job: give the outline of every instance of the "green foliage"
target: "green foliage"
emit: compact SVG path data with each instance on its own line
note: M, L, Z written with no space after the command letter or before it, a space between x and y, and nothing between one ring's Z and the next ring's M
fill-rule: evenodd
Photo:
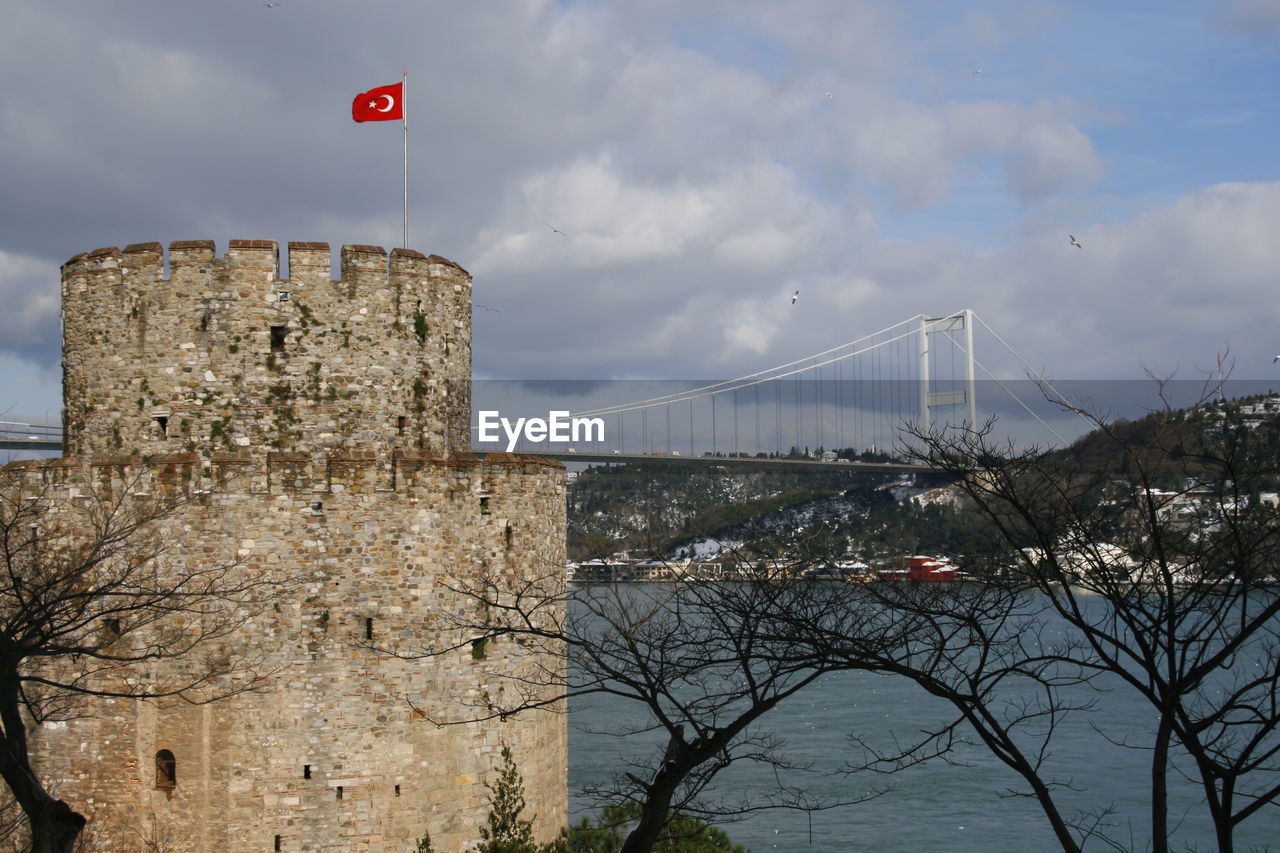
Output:
M231 431L227 423L221 419L214 419L210 425L210 445L222 445L229 450L234 450Z
M593 821L585 818L578 824L562 832L561 841L556 853L618 853L631 827L639 815L639 803L630 803L624 806L608 806ZM674 812L668 819L653 849L654 853L750 853L744 846L733 843L725 832L691 816Z
M523 791L523 782L509 748L504 745L501 752L502 764L497 778L492 785L485 783L490 792L491 807L487 824L479 829L483 842L474 853L618 853L631 827L639 816L639 804L631 803L624 806L608 806L593 820L585 818L578 824L562 830L559 839L543 845L535 844L532 837L532 821L521 816L526 806ZM695 818L678 813L672 813L653 849L654 853L751 853L746 848L732 843L726 833ZM432 853L429 834L418 841L416 853Z
M424 832L424 834L418 841L415 848L414 853L434 853L431 842L429 832Z
M521 817L526 804L523 793L523 784L509 747L504 745L501 751L502 765L497 779L492 785L485 783L490 793L491 808L488 818L488 825L480 828L481 838L485 841L477 849L477 853L536 853L537 849L532 842L532 821Z

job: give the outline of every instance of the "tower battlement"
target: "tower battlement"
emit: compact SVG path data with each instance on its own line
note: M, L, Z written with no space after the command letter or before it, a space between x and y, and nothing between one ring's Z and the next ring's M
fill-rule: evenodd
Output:
M461 266L437 255L365 245L343 246L338 279L332 277L327 243L288 243L288 278L281 278L279 249L275 241L233 240L219 257L212 241L176 241L168 249L169 277L164 277L165 254L158 242L106 248L74 256L62 267L65 441L70 453L144 453L243 451L261 455L272 450L308 451L345 445L426 451L439 455L466 449L469 435L471 277Z

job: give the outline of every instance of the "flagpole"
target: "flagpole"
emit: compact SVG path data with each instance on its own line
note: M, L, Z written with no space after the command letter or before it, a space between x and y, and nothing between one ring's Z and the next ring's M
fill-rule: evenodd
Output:
M403 70L402 75L402 86L401 99L403 126L404 149L403 218L402 248L408 249L407 240L407 70Z

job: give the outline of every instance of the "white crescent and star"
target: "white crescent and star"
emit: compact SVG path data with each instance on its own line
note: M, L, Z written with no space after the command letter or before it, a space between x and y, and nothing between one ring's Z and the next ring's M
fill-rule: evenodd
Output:
M383 94L368 103L368 108L385 113L391 111L395 105L395 101L394 97L386 94ZM384 109L377 106L379 100L386 99L387 105Z

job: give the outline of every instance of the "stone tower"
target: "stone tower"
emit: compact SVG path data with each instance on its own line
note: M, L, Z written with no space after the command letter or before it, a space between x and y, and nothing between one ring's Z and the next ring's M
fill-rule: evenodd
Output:
M144 482L201 496L165 522L170 565L226 560L239 572L290 579L230 640L231 660L260 660L267 688L203 706L98 699L89 717L39 730L34 759L59 796L90 818L102 850L134 850L142 837L171 839L169 850L403 851L429 830L436 851L463 850L476 839L489 809L485 787L503 744L511 748L525 781L539 837L549 838L567 821L567 738L563 713L536 713L489 723L433 724L469 717L468 702L500 689L491 672L524 664L529 653L510 642L469 643L439 615L463 607L450 582L471 577L542 576L564 564L564 475L560 465L517 455L469 455L471 280L464 269L441 257L360 245L343 247L338 278L331 278L328 244L289 243L285 278L275 242L241 240L219 258L211 241L173 242L166 277L163 248L153 242L78 254L62 267L65 458L29 465L30 476L70 485ZM430 647L458 650L424 660L413 655Z

